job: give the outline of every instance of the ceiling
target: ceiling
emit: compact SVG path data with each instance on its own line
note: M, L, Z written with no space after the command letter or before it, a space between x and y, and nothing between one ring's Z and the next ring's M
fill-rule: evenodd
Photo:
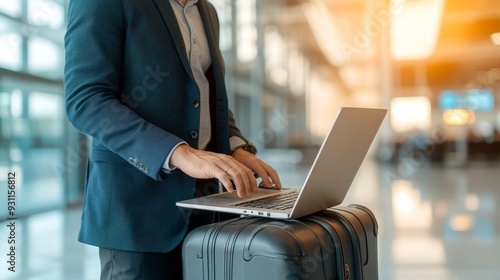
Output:
M500 0L476 0L472 1L462 0L447 0L445 4L437 47L433 56L426 61L428 76L428 83L435 88L444 88L461 89L471 84L484 83L485 75L493 69L500 67L500 47L492 43L491 34L500 31ZM488 78L487 87L495 86L494 81ZM405 68L411 67L411 63L400 63Z
M458 90L473 86L500 87L500 69L500 52L500 46L493 44L490 35L496 32L500 32L500 0L444 0L444 8L439 31L437 46L432 56L426 59L417 61L392 61L395 87L408 88L420 86L423 81L434 93L444 89L454 89ZM328 9L330 13L343 42L355 45L359 32L376 13L382 9L384 0L320 0ZM303 0L282 0L287 8L281 17L274 11L272 15L274 20L279 19L287 24L289 36L295 36L311 59L326 62L326 58L307 25L307 21L302 11L304 6L311 1ZM358 64L363 68L367 63L376 64L379 54L371 48L367 48L358 53L354 54L350 64ZM422 1L420 0L405 0L409 1ZM421 18L424 23L426 18Z

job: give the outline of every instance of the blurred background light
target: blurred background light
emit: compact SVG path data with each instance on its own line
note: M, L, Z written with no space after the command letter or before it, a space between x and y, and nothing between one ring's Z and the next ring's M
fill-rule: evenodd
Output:
M239 30L237 34L237 56L240 62L250 62L254 60L257 56L257 40L256 17L256 4L255 0L238 0L237 3L237 11L239 14L237 18L237 22Z
M390 103L390 114L392 127L395 132L422 131L430 129L431 125L431 104L429 98L422 96L417 96L415 97L403 97L393 98Z
M493 43L494 44L498 46L500 45L500 32L496 32L496 33L491 34L491 36L490 36Z
M319 47L328 60L333 65L341 65L345 63L347 59L343 51L340 50L342 40L341 37L336 29L336 25L333 20L329 9L326 5L324 1L314 0L303 5L304 14L313 32L313 35L317 42Z
M455 126L461 126L473 123L475 120L475 114L473 111L465 109L448 109L450 110L445 110L443 113L443 120L446 125Z
M403 3L403 8L401 12L393 15L392 34L391 51L394 58L400 60L411 60L424 59L430 57L434 51L438 40L439 28L443 11L444 0L408 0Z
M2 12L6 14L14 17L18 17L21 16L22 12L22 0L3 0L5 1L0 1L0 12Z
M471 229L473 227L474 223L474 219L471 215L467 214L462 214L460 215L456 215L451 218L450 221L451 228L456 231L467 231Z

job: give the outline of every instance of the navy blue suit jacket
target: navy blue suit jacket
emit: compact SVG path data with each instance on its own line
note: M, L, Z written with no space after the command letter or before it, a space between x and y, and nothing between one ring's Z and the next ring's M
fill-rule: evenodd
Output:
M193 197L195 190L195 180L178 170L166 175L160 169L166 157L173 147L181 141L185 141L194 148L198 145L197 133L200 125L200 109L195 105L201 96L190 68L181 33L171 6L167 0L72 0L69 5L67 33L65 37L66 61L64 73L67 115L74 127L93 138L92 149L89 158L82 221L79 240L85 243L111 249L146 252L167 252L180 243L185 235L190 212L176 207L174 202ZM198 6L204 23L212 60L210 82L215 111L213 119L215 126L215 138L219 152L229 154L229 136L242 136L229 110L224 79L224 64L218 45L218 22L215 8L205 0L200 0Z

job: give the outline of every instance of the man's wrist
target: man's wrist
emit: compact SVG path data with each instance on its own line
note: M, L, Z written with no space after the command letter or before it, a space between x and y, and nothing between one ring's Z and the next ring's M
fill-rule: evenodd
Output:
M169 173L178 168L174 165L173 165L170 163L172 155L177 148L182 145L189 145L185 142L181 142L179 143L173 147L171 151L166 158L162 166L162 170L167 173Z
M254 155L256 155L257 151L257 149L252 143L248 142L249 143L242 144L235 147L231 150L231 154L233 154L236 150L241 149L242 149Z
M238 136L233 136L229 138L230 142L231 154L232 154L237 150L242 148L243 149L255 155L257 153L257 149L256 148L253 144Z

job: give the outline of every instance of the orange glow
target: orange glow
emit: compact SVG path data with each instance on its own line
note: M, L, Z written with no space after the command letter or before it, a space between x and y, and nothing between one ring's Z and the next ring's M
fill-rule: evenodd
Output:
M456 215L452 217L450 223L452 228L456 231L466 231L470 230L473 226L474 224L474 220L472 216L470 215L464 214L462 215Z
M474 123L475 119L475 114L473 111L464 109L448 109L450 110L445 110L443 113L443 120L446 125L454 126L458 126L470 124Z

